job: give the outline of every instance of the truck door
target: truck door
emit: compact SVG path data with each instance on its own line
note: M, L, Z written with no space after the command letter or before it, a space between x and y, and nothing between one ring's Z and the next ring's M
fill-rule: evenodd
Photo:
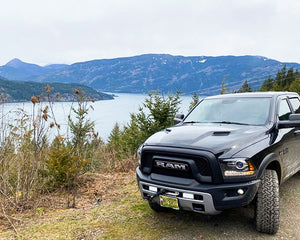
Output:
M299 171L300 169L300 128L298 127L296 128L294 128L294 137L293 146L295 150L295 155L293 161L294 159L295 170L293 171ZM289 98L290 105L292 106L293 113L300 114L300 101L298 97L293 97Z
M294 128L283 128L278 130L278 145L276 148L276 153L278 154L281 163L283 180L287 179L293 168L295 168L295 160L292 159L296 157L296 153L294 148L295 142L294 132ZM287 99L287 97L281 97L278 99L277 110L277 116L279 121L282 121L289 120L289 117L292 112L290 105Z

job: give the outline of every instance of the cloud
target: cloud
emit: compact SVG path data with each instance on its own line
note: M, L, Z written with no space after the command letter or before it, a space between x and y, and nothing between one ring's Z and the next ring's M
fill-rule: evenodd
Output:
M167 53L179 55L242 55L246 54L261 55L283 61L291 61L300 62L300 51L298 45L300 41L300 36L297 31L300 20L300 1L260 0L245 1L235 0L163 0L112 0L108 1L92 0L62 0L42 1L34 0L18 1L14 0L6 1L1 1L0 15L0 61L1 65L13 58L18 57L25 61L42 64L55 63L71 63L85 60L135 55L145 53Z

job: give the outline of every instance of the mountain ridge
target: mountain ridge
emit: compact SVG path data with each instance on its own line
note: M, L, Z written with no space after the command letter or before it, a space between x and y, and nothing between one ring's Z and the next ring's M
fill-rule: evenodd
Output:
M69 65L65 64L52 64L44 66L36 65L38 64L24 62L17 58L14 58L1 67L0 65L0 76L7 79L14 80L28 80L31 78L59 70Z
M46 93L45 89L48 84L51 90L50 96L53 101L74 101L74 89L82 90L87 96L96 101L99 100L106 100L113 99L112 95L106 94L95 90L87 86L82 85L73 83L72 84L64 83L49 83L45 82L41 83L37 82L17 81L8 80L0 76L0 102L17 102L30 101L32 96L41 96L43 101L47 100L46 99Z
M59 82L80 83L92 87L101 91L112 92L145 93L152 90L159 90L162 92L174 92L181 89L185 94L189 94L193 92L209 95L218 93L222 80L225 80L226 86L231 90L237 90L246 79L253 88L258 88L267 77L275 75L284 65L288 68L300 69L300 64L291 62L291 63L277 61L266 57L249 55L239 56L230 55L226 56L185 56L165 54L144 54L136 56L107 59L98 59L59 66L62 68L49 71L42 70L40 74L23 76L20 80L30 80L40 82Z

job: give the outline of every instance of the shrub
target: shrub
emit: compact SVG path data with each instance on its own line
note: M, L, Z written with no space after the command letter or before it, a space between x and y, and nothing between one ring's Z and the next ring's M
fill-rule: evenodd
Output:
M43 169L47 150L47 141L45 140L46 128L45 112L39 102L35 102L33 105L33 110L32 115L26 113L23 109L19 109L13 113L17 117L5 124L10 127L6 128L2 126L1 130L6 129L7 132L1 140L0 149L0 192L16 209L21 210L27 206L34 194L42 189L45 181L40 176L41 169Z
M194 91L192 98L192 100L189 106L189 111L190 111L197 105L199 101L199 97L197 93L195 92Z
M46 165L47 173L50 177L48 184L49 188L52 189L58 188L66 186L72 188L71 183L74 179L74 173L75 171L74 167L76 160L75 156L73 155L73 151L70 145L65 144L65 140L61 136L57 136L54 140L50 148L47 160L46 161Z
M170 94L167 96L160 95L159 92L150 92L142 105L139 110L136 114L132 113L130 117L130 122L121 131L118 125L115 126L109 138L109 147L115 151L117 151L116 155L118 159L129 157L135 154L137 149L148 137L157 132L174 124L174 118L175 114L179 111L180 97L180 92L178 92L174 95Z
M89 99L85 94L85 93L79 90L74 90L77 107L70 107L74 116L69 116L68 121L71 134L71 139L66 139L58 135L53 142L49 152L49 158L46 165L48 175L51 177L51 181L48 185L55 188L60 187L65 187L72 196L72 204L68 195L67 207L76 207L76 199L78 184L78 177L87 170L87 166L92 160L94 146L97 146L96 142L97 136L94 132L94 123L88 119L88 113L91 108L92 110Z

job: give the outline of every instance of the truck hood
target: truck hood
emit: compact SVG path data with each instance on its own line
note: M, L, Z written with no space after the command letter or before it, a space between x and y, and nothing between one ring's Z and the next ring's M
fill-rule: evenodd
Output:
M245 148L267 137L267 127L263 126L258 126L219 124L214 123L210 124L196 123L198 124L191 124L177 125L163 130L153 135L147 139L144 145L177 147L186 148L206 150L218 155L222 155L222 157L230 157Z

